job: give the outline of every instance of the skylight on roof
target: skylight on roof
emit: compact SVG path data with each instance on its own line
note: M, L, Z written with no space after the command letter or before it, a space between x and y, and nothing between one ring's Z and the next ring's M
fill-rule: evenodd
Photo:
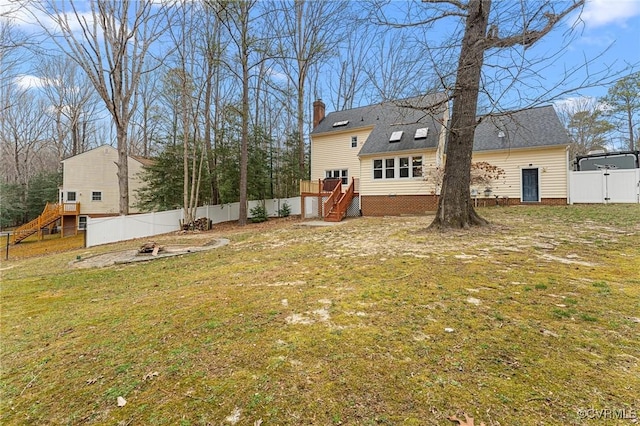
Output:
M389 141L390 142L397 142L401 140L403 133L403 131L394 131L391 135Z
M347 125L350 122L347 120L343 120L345 121L341 121L335 122L333 123L333 127L339 127Z
M414 139L425 139L427 136L428 132L428 128L426 127L424 128L417 128L415 134Z

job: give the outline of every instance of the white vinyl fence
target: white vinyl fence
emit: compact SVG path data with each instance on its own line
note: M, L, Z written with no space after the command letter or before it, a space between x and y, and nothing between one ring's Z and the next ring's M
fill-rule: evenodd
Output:
M609 169L601 169L603 170L571 172L570 181L570 204L577 203L640 203L640 169L613 170Z
M152 213L102 218L88 218L86 229L86 243L87 247L167 233L180 230L180 222L183 218L183 209ZM198 207L195 218L205 217L216 223L238 220L239 216L239 203ZM301 201L299 196L294 198L266 200L265 205L268 216L273 217L278 216L278 212L286 202L290 206L290 215L301 215ZM262 203L262 201L248 201L248 209L249 215L252 208Z

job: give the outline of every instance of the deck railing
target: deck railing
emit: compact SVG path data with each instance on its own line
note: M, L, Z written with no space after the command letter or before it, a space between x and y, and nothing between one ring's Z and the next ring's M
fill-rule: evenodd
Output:
M78 215L80 210L80 203L47 203L43 211L38 217L16 229L13 234L13 243L16 244L31 235L38 233L40 235L42 229L50 225L64 215Z
M317 181L311 180L300 180L300 194L306 194L304 193L313 194L320 194L322 186L322 180L318 179Z
M71 214L75 215L79 214L80 210L80 203L72 202L66 202L68 203L63 203L61 207L61 214Z
M334 188L332 187L328 191L325 187L325 180L320 179L316 180L300 180L300 194L312 194L319 195L330 192ZM359 179L355 178L352 178L352 182L354 182L354 189L355 193L359 193ZM334 181L334 178L329 180Z

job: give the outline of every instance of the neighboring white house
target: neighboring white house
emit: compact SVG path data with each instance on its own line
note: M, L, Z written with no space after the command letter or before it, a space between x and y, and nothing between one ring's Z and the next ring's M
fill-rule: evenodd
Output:
M104 145L63 160L63 184L60 190L59 201L63 203L80 203L80 211L77 225L78 229L84 229L87 217L97 217L114 216L119 214L119 191L117 171L118 152L113 146ZM135 206L137 200L136 191L143 185L139 175L147 159L130 156L128 160L130 213L137 213Z

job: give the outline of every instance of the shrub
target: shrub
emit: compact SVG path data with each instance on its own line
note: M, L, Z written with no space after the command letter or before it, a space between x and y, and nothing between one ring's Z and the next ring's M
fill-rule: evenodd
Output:
M279 217L288 217L291 213L291 208L287 202L285 201L277 212Z
M250 208L251 220L254 223L258 223L263 222L268 220L267 210L266 209L264 205L260 204L255 207L251 209Z

